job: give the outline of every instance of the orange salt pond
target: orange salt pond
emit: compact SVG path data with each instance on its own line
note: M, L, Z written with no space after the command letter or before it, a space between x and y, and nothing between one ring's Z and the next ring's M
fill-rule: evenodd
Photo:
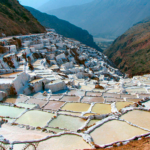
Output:
M88 111L89 107L90 109L90 104L82 103L68 103L66 104L64 105L66 106L63 106L62 110L65 110L79 112L83 112Z
M41 127L44 127L50 119L54 116L55 116L55 114L44 112L36 110L31 110L33 111L29 111L24 114L18 119L17 119L16 123L20 124L31 125L29 126L39 127L37 126Z
M95 144L102 145L108 144L118 141L122 141L127 140L136 136L146 134L149 132L142 130L142 129L131 126L125 122L120 121L116 120L114 120L103 124L103 125L97 128L89 134L92 136L92 137L95 143Z
M60 100L63 101L70 102L71 101L76 102L80 102L80 97L76 96L65 96Z
M82 149L91 149L90 145L85 142L82 137L77 136L77 135L76 135L67 134L63 135L59 137L54 137L47 140L39 143L37 150L47 150L51 148L54 150L75 150L79 149L77 150Z
M118 111L127 106L135 104L132 102L117 102L116 105Z
M90 103L94 102L98 102L101 103L99 102L103 103L104 102L104 98L102 97L84 97L82 100L82 102L89 102Z
M85 124L86 120L83 119L78 117L69 116L63 115L59 115L58 117L54 119L49 123L49 127L57 127L65 129L63 128L65 128L72 131L76 131Z
M92 109L92 112L100 114L106 114L111 113L111 105L107 104L95 104Z
M64 105L65 102L55 101L50 101L44 108L44 109L49 110L56 110L60 109L61 106Z
M136 125L150 130L150 112L139 110L132 110L134 111L130 111L122 116L121 115L121 119L127 120L128 121Z

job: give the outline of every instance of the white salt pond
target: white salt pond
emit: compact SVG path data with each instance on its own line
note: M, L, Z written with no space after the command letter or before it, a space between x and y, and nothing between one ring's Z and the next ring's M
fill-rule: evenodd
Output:
M101 145L110 144L117 141L122 141L130 139L138 135L140 135L147 134L148 132L143 130L139 128L134 127L130 125L125 122L120 121L116 120L112 120L114 121L110 121L105 123L101 126L97 128L89 134L92 136L92 137L95 143L96 144Z

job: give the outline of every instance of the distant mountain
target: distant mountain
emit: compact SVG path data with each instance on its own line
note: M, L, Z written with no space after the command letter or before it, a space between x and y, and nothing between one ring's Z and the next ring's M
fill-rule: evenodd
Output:
M120 70L132 76L133 75L141 75L146 73L150 73L150 29L150 17L139 22L122 35L116 39L109 49L108 49L104 52L115 64Z
M40 7L39 8L38 10L45 12L50 10L57 9L64 7L66 7L76 5L81 5L92 1L94 0L49 0L48 2L44 4Z
M115 38L121 35L122 34L136 23L140 21L149 16L150 12L150 1L148 0L94 0L92 2L78 6L72 6L49 11L46 13L53 15L54 15L60 18L68 21L73 24L85 29L89 31L89 33L96 37Z
M20 5L18 1L16 0L0 0L0 36L2 36L2 33L6 34L7 36L10 35L24 34L33 33L45 32L45 28L41 25L40 24L24 7Z
M26 9L29 10L34 17L37 18L37 19L43 26L47 28L51 28L55 29L57 33L62 35L66 37L75 39L81 42L82 43L94 48L100 51L102 51L95 43L93 40L93 36L88 33L88 31L82 29L74 25L69 23L69 22L59 19L57 17L43 13L37 10L30 7L25 6Z

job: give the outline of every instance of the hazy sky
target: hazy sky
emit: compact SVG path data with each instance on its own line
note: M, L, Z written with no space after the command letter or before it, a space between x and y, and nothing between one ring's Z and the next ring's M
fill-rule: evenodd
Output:
M49 1L50 0L19 0L20 4L27 6L32 6L30 7L38 8L43 4Z

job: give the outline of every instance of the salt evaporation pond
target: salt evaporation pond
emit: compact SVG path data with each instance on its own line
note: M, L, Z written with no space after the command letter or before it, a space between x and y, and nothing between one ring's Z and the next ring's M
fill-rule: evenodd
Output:
M65 102L55 101L50 101L44 108L44 109L49 110L56 110L60 109L61 106L64 105Z
M96 115L95 113L87 113L83 115L86 117L91 116L93 115ZM97 116L98 115L100 114L97 114Z
M52 120L49 124L50 127L58 127L63 129L65 128L72 131L76 131L85 124L86 120L83 119L78 117L69 116L63 115L59 115L58 117Z
M65 110L79 112L84 112L88 111L89 107L90 109L90 104L82 103L66 103L68 104L64 104L66 105L62 107L62 110Z
M125 122L120 121L116 120L114 120L103 124L103 125L97 128L89 134L92 136L92 137L95 143L96 144L101 145L110 144L117 141L122 141L127 140L139 135L147 134L148 132L143 130L139 128L134 127L130 125Z
M77 116L81 116L81 113L75 112L70 112L64 111L60 111L57 113L64 114L73 115Z
M120 98L105 98L106 102L115 102L120 101L124 101L124 99Z
M22 107L32 109L36 107L38 105L32 104L20 103L15 104L20 107Z
M76 136L78 135L65 134L67 135L63 135L59 137L55 137L51 138L50 139L39 143L37 150L47 150L51 147L54 150L68 150L83 149L91 149L90 145L85 142L82 137Z
M130 99L131 98L127 99L127 101L134 102L136 103L142 100L142 99L135 98L133 99L134 98Z
M80 102L80 97L76 96L65 96L60 100L63 101L70 102L71 101L76 102Z
M90 102L88 103L96 102L103 103L104 102L104 98L102 97L84 97L82 100L82 102Z
M146 128L146 129L150 130L150 112L139 110L132 110L134 111L130 111L122 116L121 115L121 119L123 119L132 123L139 126L140 127Z
M31 125L29 126L39 127L37 126L41 127L44 127L50 119L54 116L55 116L55 114L44 112L36 110L31 110L33 111L29 111L27 112L18 119L17 119L16 123L20 124Z
M111 105L107 104L98 104L98 103L94 105L92 109L92 113L93 112L100 114L106 114L111 113Z
M16 118L20 116L24 111L25 113L25 109L21 108L12 107L10 106L0 105L0 116L7 117L8 117L8 116L12 118Z
M85 92L84 91L76 90L70 90L72 91L68 91L68 95L72 95L83 96L85 95Z
M8 77L15 77L21 73L23 72L16 72L12 73L4 74L0 75L0 77L5 77L3 78Z
M88 126L94 125L99 121L101 120L92 119L94 120L90 120L90 123L89 121Z
M49 131L53 131L57 133L64 132L64 130L54 128L50 127L45 128Z
M30 98L26 103L32 104L36 104L40 106L41 107L43 106L48 102L40 99L32 98Z
M88 92L87 91L86 96L102 96L102 93L94 92Z
M52 95L50 98L50 100L58 100L63 96L61 95L57 95L59 96L55 95Z
M117 102L116 105L116 107L118 111L127 106L135 104L132 102Z
M12 126L7 124L3 124L1 128L0 127L0 132L3 136L5 138L9 140L11 141L9 142L18 141L26 141L35 139L36 140L46 137L48 135L47 133L35 130L26 130L25 128L21 128L16 126ZM48 134L51 135L51 133Z

